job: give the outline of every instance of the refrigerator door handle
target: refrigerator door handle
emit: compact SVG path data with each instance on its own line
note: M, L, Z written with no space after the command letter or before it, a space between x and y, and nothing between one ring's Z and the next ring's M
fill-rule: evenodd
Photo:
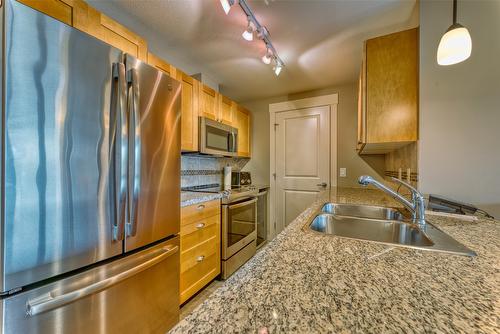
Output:
M113 71L112 106L113 110L110 112L115 113L116 121L116 127L113 129L115 145L114 149L115 155L114 172L116 192L115 193L116 218L113 227L113 240L120 241L124 239L124 229L126 221L127 179L127 175L128 151L127 147L128 133L126 107L126 91L125 68L123 63L113 63Z
M137 215L138 199L140 191L141 161L141 126L139 108L139 86L136 69L132 68L127 73L127 78L129 89L129 104L130 130L129 134L130 150L129 189L129 221L127 225L127 236L135 236L137 231Z
M97 293L123 281L163 261L167 258L178 252L179 246L165 246L159 250L160 254L144 262L137 266L110 277L77 290L60 295L58 295L53 291L28 301L26 307L26 314L29 316L34 316L63 306L69 304L93 294Z

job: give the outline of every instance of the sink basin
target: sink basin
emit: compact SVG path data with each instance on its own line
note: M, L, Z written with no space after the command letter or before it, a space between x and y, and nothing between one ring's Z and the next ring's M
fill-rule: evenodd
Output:
M388 220L397 220L401 221L405 219L402 213L396 209L387 207L363 205L347 204L327 203L323 206L321 211L327 213L332 214L338 216L343 216L358 217L375 219Z
M308 223L308 229L320 233L333 236L383 243L397 246L414 248L425 250L442 252L468 256L477 256L475 252L457 241L427 221L424 225L415 224L396 209L378 206L348 204L326 203Z
M342 237L367 240L385 243L412 246L420 247L425 246L432 246L434 243L415 225L397 221L390 221L366 219L354 217L338 216L326 213L321 213L316 216L310 225L311 229L317 232L334 235Z

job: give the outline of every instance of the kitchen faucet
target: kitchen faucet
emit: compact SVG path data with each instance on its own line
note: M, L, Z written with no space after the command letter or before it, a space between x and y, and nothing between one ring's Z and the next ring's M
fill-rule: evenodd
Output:
M412 202L408 201L406 198L401 195L370 176L364 175L359 177L358 183L364 186L371 184L383 191L401 203L412 213L412 217L414 221L420 225L425 225L425 204L423 195L419 191L409 184L396 178L391 177L392 180L407 188L411 191L412 198Z

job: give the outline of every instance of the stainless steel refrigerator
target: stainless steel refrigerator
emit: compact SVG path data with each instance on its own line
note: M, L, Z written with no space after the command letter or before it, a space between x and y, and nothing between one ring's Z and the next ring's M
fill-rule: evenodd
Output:
M180 185L180 86L175 80L127 54L90 36L12 0L2 1L0 27L4 48L0 55L2 65L0 86L2 111L1 126L1 215L0 238L1 332L6 333L147 333L164 332L178 320Z

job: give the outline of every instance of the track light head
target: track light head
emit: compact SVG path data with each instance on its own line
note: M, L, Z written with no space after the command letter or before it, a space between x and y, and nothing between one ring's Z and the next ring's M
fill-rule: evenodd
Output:
M273 69L275 73L276 77L277 75L278 77L281 72L283 65L278 59L275 59L276 63Z
M246 29L245 30L242 34L242 36L245 40L249 41L253 41L254 29L255 31L254 24L253 25L252 21L248 20L248 24Z
M266 52L262 58L261 58L263 63L267 65L269 65L271 63L273 56L273 55L272 51L268 48L267 48Z
M228 15L228 14L230 10L232 5L234 5L235 1L236 0L220 0L221 5L226 15Z

